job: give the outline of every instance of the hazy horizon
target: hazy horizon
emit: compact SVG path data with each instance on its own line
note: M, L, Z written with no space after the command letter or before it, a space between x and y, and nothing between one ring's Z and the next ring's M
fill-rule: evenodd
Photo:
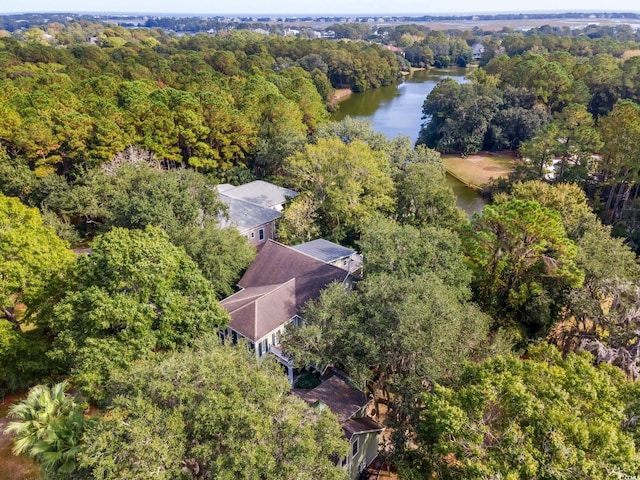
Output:
M418 0L397 0L393 2L382 0L369 0L364 10L362 1L344 0L304 1L300 0L247 0L238 3L222 2L205 2L201 0L182 0L178 10L175 2L167 0L93 0L86 1L76 0L57 0L53 10L50 0L22 0L0 8L0 14L43 13L65 13L147 15L258 16L329 16L362 15L399 15L408 16L431 15L460 15L516 13L564 13L573 12L594 13L598 12L619 13L640 13L640 6L637 0L610 0L605 3L601 0L542 0L514 9L512 0L485 0L481 2L466 0L453 0L425 5L425 2Z

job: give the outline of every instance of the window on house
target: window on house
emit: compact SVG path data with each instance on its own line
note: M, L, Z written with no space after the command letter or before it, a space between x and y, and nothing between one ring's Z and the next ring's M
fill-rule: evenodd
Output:
M255 238L255 232L251 232L250 237L251 235L251 239Z
M359 439L357 436L356 438L352 445L352 458L355 458L358 452L359 448Z
M263 346L261 341L258 345L258 355L260 358L263 354Z
M263 241L265 237L264 233L264 229L259 229L259 240L262 241Z

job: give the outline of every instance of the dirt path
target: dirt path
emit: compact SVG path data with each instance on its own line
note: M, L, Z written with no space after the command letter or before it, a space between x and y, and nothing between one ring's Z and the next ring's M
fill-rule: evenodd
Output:
M32 461L24 457L18 457L13 455L11 450L13 444L11 436L3 433L6 426L10 421L6 416L9 405L16 401L20 397L14 396L6 398L0 405L0 480L34 480L42 478L39 467Z

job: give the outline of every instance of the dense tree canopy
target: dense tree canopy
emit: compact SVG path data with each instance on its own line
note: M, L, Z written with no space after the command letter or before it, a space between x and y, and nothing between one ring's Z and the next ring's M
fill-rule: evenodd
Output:
M396 428L393 443L398 453L408 446L416 406L422 402L415 396L430 382L456 376L460 371L464 359L480 358L493 348L500 350L504 345L497 341L492 346L488 338L491 321L477 306L469 302L470 292L468 286L470 273L465 266L457 236L451 231L430 227L399 226L392 221L377 218L360 241L365 260L365 278L350 291L345 291L343 285L336 284L323 291L319 299L307 305L303 313L305 319L303 328L288 328L283 341L284 350L301 366L332 364L344 369L360 384L373 394L376 401L388 403L388 422Z
M389 156L384 152L372 150L367 144L357 140L347 144L336 138L327 140L321 139L314 144L307 144L302 151L286 159L285 167L290 183L295 189L310 191L310 197L321 235L334 241L352 243L362 230L362 225L375 214L389 212L393 209L393 201L394 185L391 177ZM294 199L292 205L306 200L303 196L300 200Z
M25 207L17 198L6 197L0 193L0 388L9 387L24 387L32 377L41 377L48 369L47 362L42 358L48 344L39 331L32 326L35 304L50 283L65 276L68 266L73 263L74 256L66 243L56 236L52 228L45 227L41 216L37 209Z
M108 377L113 368L129 366L135 359L148 357L152 352L176 349L190 344L199 336L225 326L228 318L217 301L210 283L204 278L195 264L183 250L172 245L165 234L156 227L149 227L143 231L115 228L93 241L91 255L78 257L73 277L66 280L45 298L38 320L42 328L50 329L54 337L52 347L48 355L64 371L70 372L76 381L94 394Z
M332 462L332 458L345 456L348 447L336 418L327 410L313 409L294 396L288 394L290 388L286 378L275 364L268 361L256 364L243 348L216 345L217 341L212 335L199 342L195 348L138 364L125 374L115 376L109 387L107 413L103 419L88 427L80 460L86 478L115 479L126 477L176 479L200 478L249 479L273 478L287 480L308 477L336 480L345 478L346 472Z
M469 365L458 381L452 387L436 386L432 393L423 395L423 409L420 417L415 451L410 455L408 478L423 478L435 472L442 479L523 478L564 478L568 479L607 478L638 475L640 465L635 420L637 413L637 384L628 383L620 371L607 365L594 367L589 356L569 354L564 360L554 346L531 347L525 360L511 356L495 358L478 365Z
M57 237L52 229L44 226L41 216L37 209L26 207L17 199L0 195L0 322L8 321L12 323L14 328L20 328L20 314L16 309L21 304L29 305L33 297L38 295L44 286L55 276L63 274L67 265L73 261L73 254L66 243Z
M471 230L464 237L466 251L474 272L473 288L479 303L491 314L525 327L529 334L538 334L557 320L562 304L555 300L556 295L561 294L563 289L580 286L584 279L584 273L576 264L575 259L577 252L574 242L568 238L558 213L531 200L527 201L514 199L485 207L481 215L472 220Z

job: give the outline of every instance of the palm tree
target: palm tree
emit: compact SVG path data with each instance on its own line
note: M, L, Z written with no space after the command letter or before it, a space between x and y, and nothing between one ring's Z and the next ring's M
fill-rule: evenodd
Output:
M27 397L21 402L11 407L8 415L19 420L11 423L5 428L5 433L12 432L16 434L13 450L14 455L25 454L37 460L47 472L70 473L76 469L76 457L80 449L80 440L84 426L84 420L81 407L77 404L71 396L65 393L70 385L65 381L50 387L39 385L31 389Z

